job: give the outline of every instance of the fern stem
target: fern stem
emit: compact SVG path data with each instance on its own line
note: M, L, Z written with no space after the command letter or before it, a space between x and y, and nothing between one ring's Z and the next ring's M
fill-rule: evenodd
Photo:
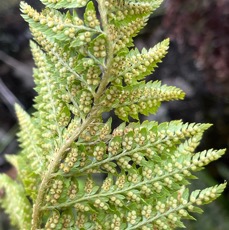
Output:
M94 103L97 104L100 97L103 93L110 81L110 73L113 60L113 44L112 39L109 38L109 27L107 19L107 10L105 6L105 1L103 0L97 0L98 4L99 13L100 13L102 27L105 34L107 38L107 44L106 51L107 49L106 64L105 69L103 69L102 78L101 82L97 91L97 93L94 98Z

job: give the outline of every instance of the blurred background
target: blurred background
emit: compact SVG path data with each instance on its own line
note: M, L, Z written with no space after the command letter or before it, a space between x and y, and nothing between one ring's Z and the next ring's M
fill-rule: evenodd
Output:
M178 86L186 92L186 97L184 101L164 103L156 115L149 118L162 122L180 118L186 122L196 122L211 123L215 125L206 132L198 150L214 148L229 148L229 0L167 0L157 12L151 17L147 26L135 40L136 46L140 49L144 47L149 48L166 37L170 37L171 43L169 53L156 71L149 79L159 79L165 84ZM27 25L20 16L19 5L19 0L0 0L0 172L5 172L14 176L14 172L4 158L4 154L13 154L18 152L18 145L16 140L17 122L14 111L14 104L18 103L28 111L31 111L34 96L32 74L33 62L29 47L29 40L31 36ZM227 188L223 195L218 200L204 208L205 214L196 216L198 222L187 222L187 229L196 230L200 228L204 230L229 230L229 189ZM218 161L210 164L204 172L198 173L199 180L194 183L191 189L201 188L229 180L229 150L226 155ZM6 215L0 209L0 230L14 230L9 224ZM36 0L26 0L29 4L39 10L43 6Z

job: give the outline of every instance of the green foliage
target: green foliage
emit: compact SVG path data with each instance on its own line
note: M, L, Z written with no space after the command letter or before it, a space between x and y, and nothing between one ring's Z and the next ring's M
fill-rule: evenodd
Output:
M195 153L204 131L209 128L209 124L184 123L180 121L165 122L160 124L154 121L139 122L139 114L147 115L156 113L162 102L184 98L184 92L176 87L163 85L158 81L145 82L145 77L153 72L168 50L169 40L165 40L148 50L132 48L133 38L145 24L151 13L160 5L161 1L144 0L134 1L97 0L98 7L91 1L77 0L41 0L46 6L42 12L38 12L25 3L21 3L22 16L29 23L34 39L30 44L36 66L34 73L37 95L34 101L35 112L30 116L17 105L16 110L21 130L18 134L22 152L16 156L8 156L8 160L18 169L18 181L13 181L1 174L0 180L6 191L6 195L1 202L11 217L12 223L23 229L145 229L173 229L183 226L182 219L192 219L191 212L201 213L202 211L198 206L212 202L221 194L225 187L226 183L189 193L187 186L190 179L194 179L193 172L202 170L204 166L222 156L226 150L210 150ZM106 121L103 120L103 112L113 112L124 122L115 128L111 118ZM76 13L78 7L84 7L84 14L82 18ZM96 179L96 175L100 175L100 180ZM62 8L66 11L57 11Z
M25 192L22 184L12 180L12 179L5 175L0 175L1 187L2 185L5 189L5 194L4 199L1 200L1 205L9 215L11 220L12 224L16 225L21 229L30 229L31 227L31 222L32 208L30 203L26 196L26 192Z

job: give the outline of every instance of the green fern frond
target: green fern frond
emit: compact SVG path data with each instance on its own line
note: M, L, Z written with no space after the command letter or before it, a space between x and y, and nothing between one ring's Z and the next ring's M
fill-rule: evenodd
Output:
M165 85L161 86L161 83L157 81L145 83L139 83L135 85L131 86L123 87L122 90L114 90L113 88L105 95L105 99L101 103L108 106L113 107L117 116L124 121L128 121L128 116L138 119L139 113L146 115L155 114L160 106L161 102L179 99L183 99L184 95L183 91L175 87L167 86ZM111 94L112 89L116 94Z
M1 187L3 187L5 191L4 197L0 199L0 203L1 205L9 216L12 223L20 229L30 229L31 227L31 218L32 212L31 205L29 201L26 196L26 194L24 190L23 185L13 180L6 175L0 175Z
M56 40L67 43L75 42L74 41L77 36L81 40L79 35L89 32L92 37L95 33L99 33L102 31L95 28L85 26L83 21L77 16L76 12L63 14L56 10L52 8L46 8L40 13L35 10L25 2L21 2L22 17L29 23L30 27L34 28L49 37L49 39ZM99 24L97 23L95 27Z
M34 76L37 94L34 106L36 110L31 116L16 104L16 111L20 125L19 140L22 151L18 156L13 155L6 157L17 169L19 175L16 182L1 174L0 180L6 191L6 196L1 200L4 207L11 216L12 222L20 228L33 230L44 229L86 229L91 230L108 229L140 229L144 230L155 229L173 229L183 226L182 219L194 219L190 213L201 213L200 205L210 203L221 194L227 183L189 193L187 186L194 177L193 173L203 169L206 165L222 156L226 150L209 150L195 153L203 134L212 125L208 124L185 123L177 121L159 123L154 121L130 122L130 117L139 120L139 114L148 115L156 113L162 102L184 98L184 92L176 87L164 85L159 81L146 82L145 77L151 74L167 53L169 42L168 38L149 50L132 48L134 38L146 23L151 13L161 4L162 0L97 0L96 2L84 0L42 0L46 8L39 13L23 1L21 4L22 16L29 23L34 40L31 44L31 48L35 63ZM105 119L105 112L112 112L124 122L117 126L110 117ZM82 14L77 14L77 8L83 10ZM17 212L11 212L16 208Z
M123 0L122 3L124 4L120 4L120 1L113 0L109 0L104 3L107 5L108 15L109 29L110 37L114 42L113 48L115 53L117 53L124 50L128 47L133 46L133 42L132 38L136 36L139 32L145 25L150 15L153 11L159 7L163 0L151 1L139 1L135 2Z
M27 155L27 157L35 159L39 158L39 154L40 154L39 150L37 147L37 132L36 128L33 123L32 124L31 118L20 106L16 104L15 107L16 112L18 119L20 128L20 132L18 134L17 133L20 144L20 147L23 149L24 153L23 155Z
M114 58L114 61L112 65L112 83L116 85L120 85L122 83L122 79L128 85L132 85L137 84L138 80L143 80L146 76L152 73L157 66L157 64L161 62L162 58L166 55L168 49L169 43L169 39L167 39L162 42L156 45L148 51L147 52L144 48L141 53L140 53L138 49L133 49L128 52L126 52L122 53Z
M56 9L67 8L76 8L83 7L87 4L88 0L66 0L68 1L64 0L42 0L40 1L48 7Z

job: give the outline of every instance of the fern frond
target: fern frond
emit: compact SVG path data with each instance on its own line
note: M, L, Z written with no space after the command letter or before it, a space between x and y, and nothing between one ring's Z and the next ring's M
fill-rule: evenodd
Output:
M38 162L37 161L33 156L32 160L29 155L24 155L24 152L21 152L20 155L6 155L6 160L10 163L16 168L18 176L17 175L17 180L21 182L22 183L24 187L24 191L25 195L30 197L31 200L35 201L35 200L37 196L39 186L41 182L42 168L44 171L45 165L45 160ZM39 171L35 169L39 167Z
M18 182L13 180L6 175L0 175L1 188L2 187L3 187L5 192L2 199L2 197L1 196L0 203L1 205L9 216L12 224L16 226L21 229L30 229L31 227L31 218L32 212L31 205L29 201L26 196L26 194L24 190L23 185L18 183Z
M205 165L221 157L226 150L210 150L195 153L203 134L211 125L207 124L184 123L180 121L175 121L159 123L154 121L130 122L129 118L139 119L139 114L148 115L156 113L162 102L184 98L184 92L176 87L164 85L159 81L146 82L145 77L151 74L167 53L169 42L168 38L148 50L129 49L133 44L133 38L146 23L151 13L161 4L162 0L97 0L97 3L85 0L42 0L46 8L39 13L23 1L20 5L25 20L29 23L35 42L31 42L31 48L35 62L34 77L38 94L35 98L35 112L30 116L17 105L16 110L20 125L19 140L22 149L20 155L6 157L18 170L18 181L12 181L8 177L0 175L0 181L6 190L6 197L0 200L10 215L13 222L22 230L54 229L58 230L69 229L111 229L127 230L134 229L172 229L183 226L182 218L194 219L189 213L194 212L201 213L199 205L206 204L217 198L225 188L226 183L189 194L187 187L191 179L197 178L192 173L203 169ZM117 126L111 118L105 119L105 112L112 112L124 122ZM67 9L84 7L81 16L76 13L78 9Z
M133 49L128 52L129 53L124 53L119 55L114 59L112 73L113 77L112 82L113 84L120 85L123 79L127 85L132 85L137 84L138 81L143 79L148 75L152 73L157 66L157 64L161 62L163 58L166 54L168 49L169 43L169 39L167 39L159 43L152 48L148 51L147 52L144 48L141 53L140 53L138 49Z
M61 134L62 130L68 123L70 119L70 113L67 105L69 101L64 100L65 89L59 85L57 78L56 73L52 66L49 62L43 62L48 59L45 54L35 43L31 43L31 48L37 68L38 69L34 69L34 79L37 86L35 88L38 93L38 95L35 99L36 104L34 105L38 112L35 112L36 122L40 125L41 129L39 133L41 139L47 139L41 144L41 148L44 150L43 154L46 155L49 153L54 151L54 145L56 145L52 142L56 139L57 143L61 141Z
M56 1L50 0L42 0L40 1L48 7L56 9L67 8L77 8L85 6L87 4L88 0L54 0Z
M42 159L41 153L39 148L38 147L39 138L37 137L38 131L30 116L18 105L16 103L15 108L16 112L19 122L20 128L20 132L17 133L19 139L20 145L20 146L23 150L22 154L31 161L34 165L34 171L39 172L43 170L41 166L43 160Z
M110 23L109 28L110 37L114 42L114 53L117 53L133 45L133 41L132 38L136 36L140 30L144 27L150 15L156 9L160 6L162 0L153 1L138 1L134 2L130 1L123 1L121 5L120 2L121 1L111 0L106 1L108 9L108 22Z
M199 199L194 199L195 191L191 195L190 202L186 194L183 198L183 193L181 184L184 184L184 178L189 177L192 170L196 171L196 161L192 164L188 164L188 158L182 156L172 162L174 163L163 161L155 165L147 161L147 166L141 167L129 166L122 160L120 165L121 171L115 179L109 172L101 186L95 185L90 175L88 176L85 185L81 188L75 183L75 188L78 192L69 200L63 201L59 204L47 206L43 208L44 210L67 209L73 205L79 214L83 216L84 221L75 223L78 228L85 228L89 225L95 226L100 224L102 228L113 229L113 224L112 220L116 218L120 219L119 224L124 223L123 229L137 229L141 226L160 226L165 219L165 224L174 228L180 226L180 219L189 216L186 209L191 212L199 212L199 208L194 207L194 205L201 205L210 202L218 197L219 193L225 188L226 184L206 189L202 191L198 190ZM205 159L199 159L199 163L208 161L213 152L209 151L207 154L205 151ZM220 157L224 151L213 151L216 158ZM197 153L198 158L203 153Z
M128 116L138 119L139 112L144 115L155 114L160 106L161 102L166 101L175 100L184 98L184 94L183 91L175 87L167 86L165 85L161 86L161 83L157 81L146 83L141 83L131 86L124 87L120 92L116 89L116 95L112 95L112 99L108 100L111 96L110 92L107 93L105 99L107 99L101 102L106 105L106 104L110 105L113 102L112 106L115 110L115 114L121 119L128 122ZM105 102L108 101L108 103Z
M79 36L83 34L88 33L92 36L97 33L99 33L102 31L95 28L91 28L83 25L84 23L77 15L75 11L72 15L68 12L67 14L63 14L56 10L51 8L46 8L40 13L35 10L25 2L21 2L21 6L22 16L29 24L33 28L43 33L51 39L56 40L63 42L68 43L74 42L76 37L81 37ZM82 40L84 39L79 39Z

